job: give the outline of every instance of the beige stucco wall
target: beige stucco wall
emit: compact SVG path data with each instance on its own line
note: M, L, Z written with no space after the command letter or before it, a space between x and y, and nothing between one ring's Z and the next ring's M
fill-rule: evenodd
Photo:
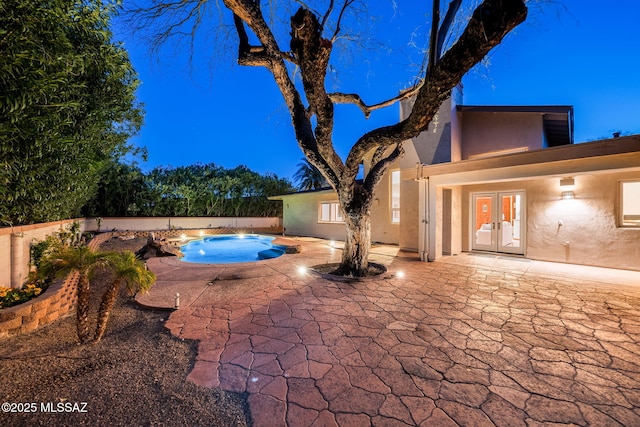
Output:
M544 141L543 134L543 119L541 114L521 113L507 113L473 112L465 111L464 114L458 113L457 119L461 126L461 138L464 143L461 148L462 159L468 159L473 156L482 155L492 152L497 152L516 149L531 150L543 148Z
M399 240L400 224L391 224L391 189L390 172L395 169L389 169L383 177L376 188L371 214L371 238L372 242L392 244L398 244ZM401 188L401 199L400 197L401 208L405 204L404 195ZM400 216L400 222L404 223L403 213L401 209Z
M283 225L286 229L286 235L310 236L334 240L345 240L345 225L341 223L323 223L318 220L318 210L321 202L338 202L336 193L330 190L316 192L298 193L278 197L283 199ZM390 244L398 244L401 225L391 224L390 198L391 194L390 171L395 170L391 167L381 180L377 186L371 211L371 242ZM411 209L403 214L403 210L408 201L414 202L413 195L406 195L401 188L401 222L404 226L405 221L403 215L414 216ZM414 205L413 210L418 209Z
M218 228L275 228L280 226L281 219L276 217L146 217L142 218L124 217L110 217L102 219L101 226L101 231L124 230L136 230L140 231L153 230L161 230L174 228L183 229ZM96 230L97 226L96 221L92 219L88 219L86 225L88 230Z
M469 206L471 192L494 191L509 191L524 190L526 194L526 231L525 256L531 259L636 270L640 270L640 229L622 228L617 226L619 201L619 181L627 179L640 179L640 172L620 172L616 173L596 173L575 176L575 200L563 200L559 197L562 191L557 177L514 182L467 186L463 187L462 210L463 231L462 238L462 250L469 250L470 234Z
M399 228L398 241L400 249L410 251L418 251L419 245L419 226L421 219L424 214L421 210L419 199L419 182L414 180L403 180L401 183L401 208L400 213L401 223Z
M640 229L618 228L619 184L620 179L640 178L640 174L612 174L589 175L575 177L576 184L575 188L576 200L558 200L560 189L557 179L540 180L532 183L531 195L528 199L528 235L527 256L537 259L568 262L578 264L611 266L621 268L640 270ZM559 219L563 222L562 226L558 225Z
M462 188L459 186L442 187L438 193L441 200L440 208L436 220L439 221L438 226L442 231L438 236L439 240L437 247L442 255L448 255L459 254L462 250Z
M286 230L286 235L309 236L323 238L331 240L345 240L345 226L341 223L322 223L318 221L318 211L320 202L328 202L337 201L337 195L332 191L322 191L320 192L299 193L290 195L281 196L283 201L283 226Z

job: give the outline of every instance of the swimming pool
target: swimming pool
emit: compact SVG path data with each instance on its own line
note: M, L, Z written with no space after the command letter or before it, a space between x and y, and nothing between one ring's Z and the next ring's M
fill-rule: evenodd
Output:
M278 257L285 253L285 247L271 244L274 237L255 235L222 235L220 236L212 236L199 240L192 241L182 246L181 250L184 256L181 260L185 262L218 264L221 263L236 263L249 262Z

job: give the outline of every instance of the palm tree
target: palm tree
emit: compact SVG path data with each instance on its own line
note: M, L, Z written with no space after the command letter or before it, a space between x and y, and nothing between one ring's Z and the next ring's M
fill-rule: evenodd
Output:
M302 162L297 165L298 169L292 178L299 183L298 188L303 191L308 190L315 190L330 186L327 181L320 171L305 158L302 158Z
M84 246L61 246L56 248L42 260L38 273L44 277L61 276L67 275L76 270L79 274L77 293L77 303L76 312L78 337L81 344L87 343L90 339L88 319L90 302L90 281L96 268L107 265L107 254L102 252L95 252Z
M108 253L108 265L113 273L113 281L104 294L102 298L98 313L97 325L94 337L94 342L99 342L105 332L111 309L114 305L122 284L126 284L128 291L132 294L139 291L147 291L155 281L156 277L154 273L148 270L143 262L135 257L134 253L130 251L125 251L121 252Z

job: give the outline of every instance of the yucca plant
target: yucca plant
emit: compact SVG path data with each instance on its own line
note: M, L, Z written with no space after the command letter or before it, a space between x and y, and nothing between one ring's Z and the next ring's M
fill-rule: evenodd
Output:
M46 277L59 276L64 276L69 274L74 271L79 272L79 277L77 289L77 305L76 312L78 337L81 344L85 344L90 340L89 325L88 321L90 304L90 281L96 268L106 266L109 258L107 253L101 252L94 252L88 248L83 246L61 246L56 248L43 259L38 270L39 275Z
M105 292L102 298L98 313L97 325L94 337L94 342L99 342L104 334L110 314L118 295L120 289L123 284L127 285L127 290L132 294L138 292L146 292L156 280L155 274L147 269L144 263L135 257L134 253L130 251L125 251L121 252L107 253L108 266L111 270L113 275L113 280L111 284Z

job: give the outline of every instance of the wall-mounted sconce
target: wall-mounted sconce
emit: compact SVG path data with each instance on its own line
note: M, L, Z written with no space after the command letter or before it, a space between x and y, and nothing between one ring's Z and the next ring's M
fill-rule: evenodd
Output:
M563 200L567 200L574 199L575 197L575 195L573 191L563 191L561 195L561 197Z
M560 179L560 186L563 187L574 186L575 184L575 179L571 178L564 178Z

